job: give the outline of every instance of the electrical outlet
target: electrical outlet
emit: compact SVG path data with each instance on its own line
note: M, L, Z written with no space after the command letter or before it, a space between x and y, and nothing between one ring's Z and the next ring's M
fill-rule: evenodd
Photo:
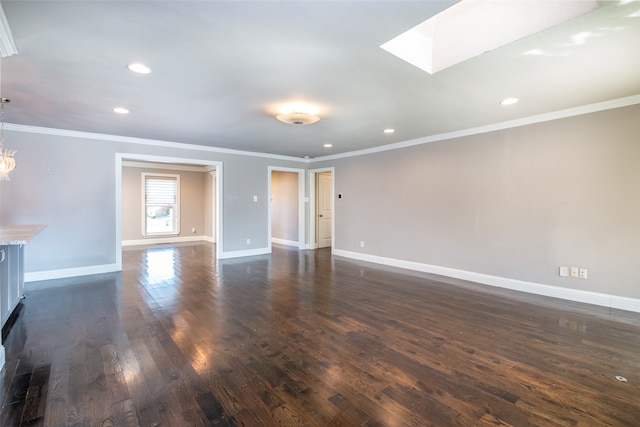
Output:
M587 279L588 277L588 270L586 269L580 269L579 272L579 278L583 279Z
M569 267L567 266L560 266L559 269L559 276L564 277L569 277Z
M580 277L579 276L579 268L577 267L571 267L570 270L570 276L576 278Z
M251 244L251 239L249 238L246 239L246 244L249 245Z
M364 246L364 241L361 241L360 243L360 247L363 248L364 248L365 244Z

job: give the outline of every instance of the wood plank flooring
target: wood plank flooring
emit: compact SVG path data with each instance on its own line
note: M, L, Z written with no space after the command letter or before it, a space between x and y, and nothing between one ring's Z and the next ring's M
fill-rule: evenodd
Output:
M300 251L274 247L273 255L216 262L212 244L191 244L124 249L123 273L29 284L23 305L5 340L7 362L0 375L0 426L579 426L640 426L640 315L493 288L332 257L328 251ZM627 377L627 382L617 381L616 375Z

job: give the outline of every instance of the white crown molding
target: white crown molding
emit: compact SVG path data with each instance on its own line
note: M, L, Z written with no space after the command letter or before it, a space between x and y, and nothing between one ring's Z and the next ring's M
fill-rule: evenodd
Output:
M305 163L307 159L302 159L297 157L256 152L231 149L176 142L114 135L61 129L41 127L17 124L5 123L5 130L11 131L77 138L135 144L174 148L197 151L247 156L301 162Z
M306 159L297 157L239 150L175 142L78 131L5 123L5 130L49 135L146 145L228 154L292 161L308 164L376 153L405 148L440 141L518 127L533 124L634 105L640 104L640 94L630 96L527 117L463 130L428 136L366 149L352 151L338 154Z
M445 140L512 128L580 115L639 104L640 104L640 94L597 103L531 116L463 130L439 134L380 146L372 148L319 157L311 159L311 163L316 162L346 158L376 153L393 150Z
M16 46L10 29L9 24L3 9L0 4L0 57L6 57L18 54L18 51Z
M443 276L466 281L528 293L606 307L640 313L640 299L631 298L549 285L518 280L434 265L366 254L338 249L333 249L332 254L339 256L384 265Z

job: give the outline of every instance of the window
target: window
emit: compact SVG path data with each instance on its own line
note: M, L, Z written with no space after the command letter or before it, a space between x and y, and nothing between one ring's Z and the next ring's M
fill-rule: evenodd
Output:
M180 184L179 179L180 175L158 174L152 174L142 173L143 199L143 235L147 236L166 235L174 235L179 234L179 190Z

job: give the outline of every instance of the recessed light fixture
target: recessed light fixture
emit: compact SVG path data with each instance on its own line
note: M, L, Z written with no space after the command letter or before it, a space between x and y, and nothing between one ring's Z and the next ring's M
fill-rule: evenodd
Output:
M121 107L117 107L113 108L113 110L115 113L122 114L128 114L129 112L129 110L125 108Z
M330 148L334 146L330 143L326 143L322 146L325 148Z
M501 101L500 102L501 105L506 106L512 105L518 102L520 100L517 98L513 97L509 97L507 98L506 98Z
M147 74L151 73L151 69L147 66L141 63L133 63L127 65L127 68L131 71L141 74Z
M386 134L391 134L395 132L395 129L389 128L386 129L385 128L383 132Z

